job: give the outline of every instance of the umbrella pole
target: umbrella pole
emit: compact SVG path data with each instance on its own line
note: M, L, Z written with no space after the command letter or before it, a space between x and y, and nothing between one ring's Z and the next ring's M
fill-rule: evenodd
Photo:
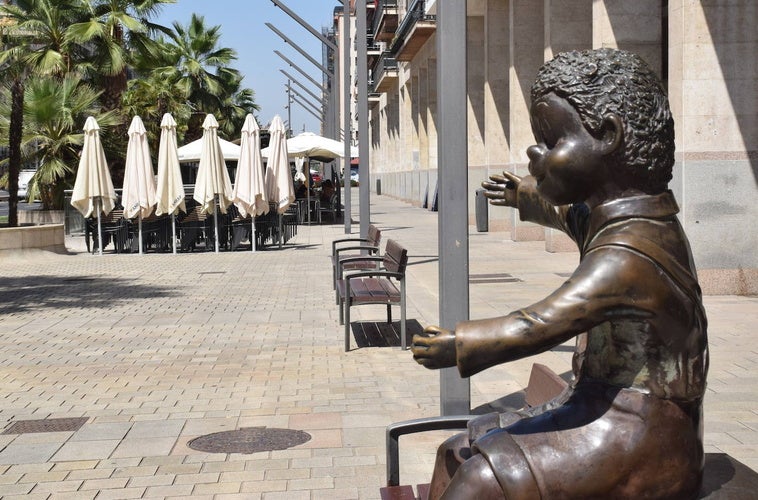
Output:
M309 226L311 223L311 215L310 194L311 186L310 163L310 157L306 157L306 167L307 171L306 175L306 179L307 191L306 189L307 197L307 220Z
M251 214L251 234L250 238L251 242L251 251L254 252L256 251L256 244L255 223L255 213Z
M177 254L176 241L176 234L175 219L175 215L173 212L171 215L172 232L173 254Z
M101 214L102 200L98 199L96 202L96 206L98 223L98 235L99 251L99 255L102 256L103 254L102 228L101 225Z
M215 246L215 252L219 254L219 241L218 220L218 207L216 201L216 197L214 194L214 224Z
M142 224L142 218L141 211L138 215L138 226L139 236L138 235L139 252L140 256L143 252L143 245Z

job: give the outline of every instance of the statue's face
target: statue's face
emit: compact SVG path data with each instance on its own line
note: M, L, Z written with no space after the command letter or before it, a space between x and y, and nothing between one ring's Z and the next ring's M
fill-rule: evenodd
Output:
M544 198L556 205L584 202L604 186L607 173L601 141L593 137L582 124L579 115L569 102L551 92L535 101L531 108L531 124L537 144L528 148L529 170L537 181L537 189Z

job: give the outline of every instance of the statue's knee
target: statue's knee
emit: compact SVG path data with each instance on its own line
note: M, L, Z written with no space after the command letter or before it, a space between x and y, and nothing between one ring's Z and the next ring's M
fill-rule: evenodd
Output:
M453 461L458 462L462 462L471 456L470 444L468 438L467 433L459 433L445 440L437 449L437 461L441 460L447 463Z
M440 499L449 500L468 499L475 498L478 500L489 500L504 499L503 492L494 474L490 465L484 457L480 455L475 455L463 463L453 477L448 487Z

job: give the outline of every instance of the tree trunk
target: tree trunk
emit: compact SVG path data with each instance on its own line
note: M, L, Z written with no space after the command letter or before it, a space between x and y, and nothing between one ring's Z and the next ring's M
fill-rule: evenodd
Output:
M14 227L18 226L18 180L22 164L21 151L23 124L24 84L21 77L16 77L12 83L11 88L11 111L9 129L9 159L8 180L9 202L9 210L8 223L9 227Z

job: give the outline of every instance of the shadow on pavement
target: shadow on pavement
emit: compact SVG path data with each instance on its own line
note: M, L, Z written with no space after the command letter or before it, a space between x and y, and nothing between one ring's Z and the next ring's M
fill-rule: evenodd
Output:
M21 277L7 277L0 280L0 315L16 313L43 308L108 308L119 302L137 299L146 299L170 296L174 295L174 290L168 287L147 286L136 284L131 280L110 277L86 276L64 278L57 276L38 275Z

